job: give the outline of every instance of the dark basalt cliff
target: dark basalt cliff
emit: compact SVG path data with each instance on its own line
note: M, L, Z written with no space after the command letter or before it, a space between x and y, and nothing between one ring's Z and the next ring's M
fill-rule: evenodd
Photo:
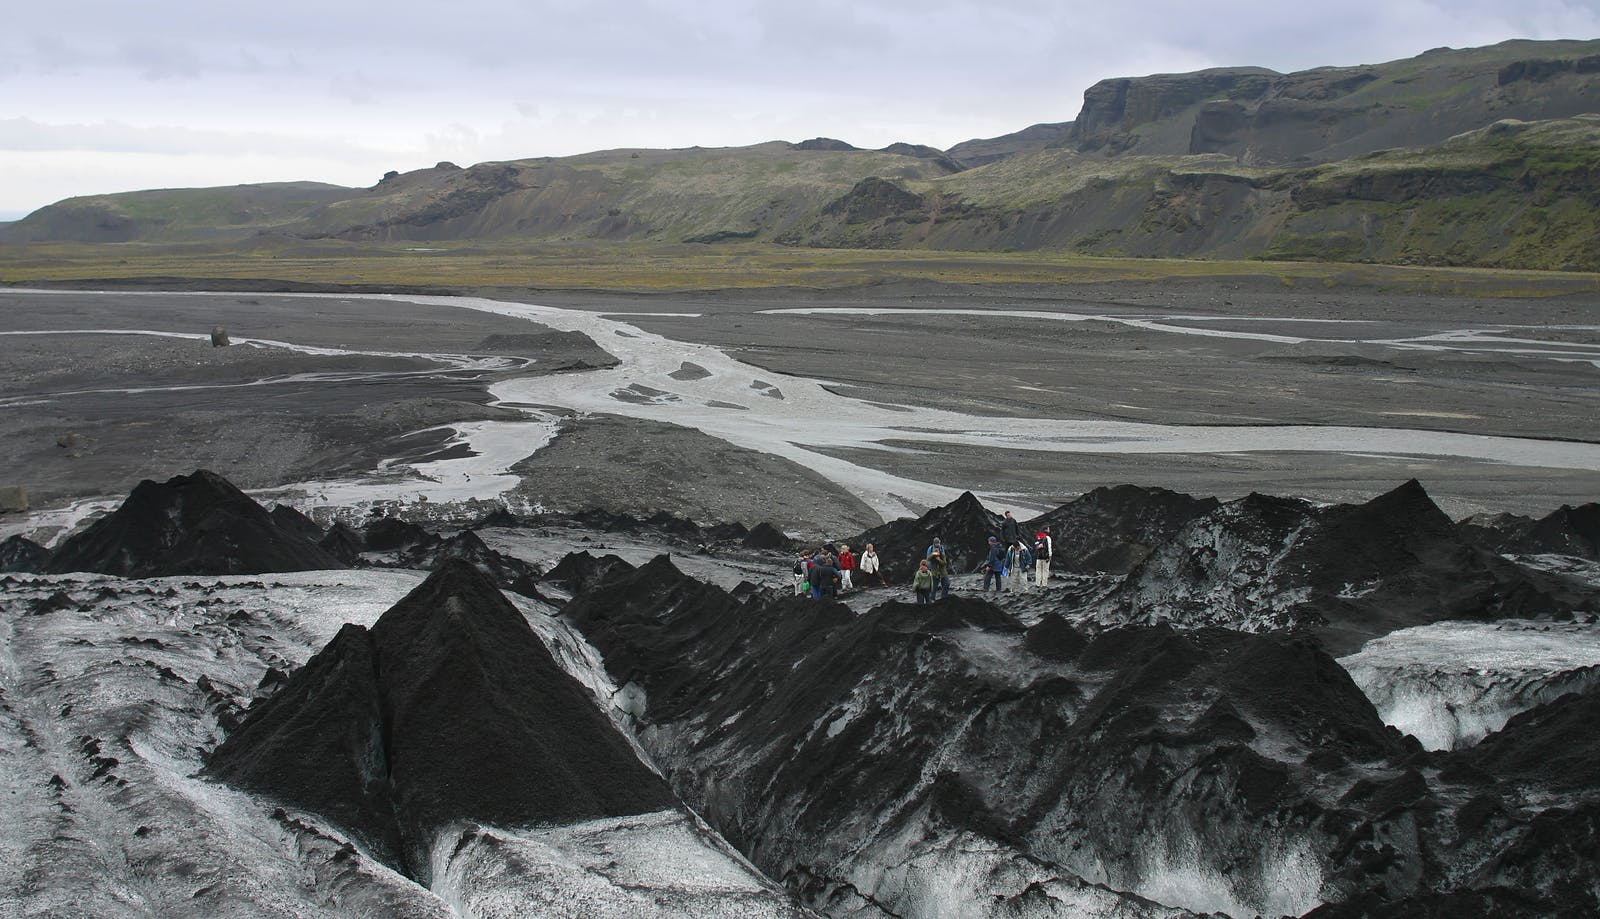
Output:
M65 541L53 554L45 568L51 573L96 572L130 577L149 577L186 574L238 574L343 568L347 566L295 528L282 528L269 512L222 477L203 469L190 475L175 477L164 483L141 481L118 509Z
M560 668L518 610L471 564L452 558L366 630L349 624L275 694L251 707L243 721L212 754L208 768L219 778L331 818L399 870L426 883L435 833L458 820L508 826L570 823L589 818L644 813L676 806L674 797L600 711L593 696Z
M1259 68L1222 68L1189 73L1103 80L1085 92L1083 107L1067 142L1085 152L1159 154L1224 154L1259 164L1336 160L1393 147L1433 145L1511 115L1524 121L1562 118L1597 111L1596 84L1600 74L1600 44L1593 42L1548 42L1510 41L1488 48L1462 50L1438 49L1409 60L1351 67L1324 67L1285 75Z

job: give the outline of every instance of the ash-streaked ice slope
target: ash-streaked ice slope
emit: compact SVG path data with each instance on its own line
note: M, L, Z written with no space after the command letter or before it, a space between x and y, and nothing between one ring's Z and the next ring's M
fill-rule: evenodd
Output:
M420 571L361 571L214 577L127 579L103 575L7 576L0 602L4 633L0 656L0 885L6 916L364 916L429 917L537 915L556 916L793 916L788 899L686 810L672 806L637 815L542 827L500 827L463 822L440 829L430 846L431 890L391 869L324 816L239 790L205 773L206 757L263 684L271 689L349 623L367 626L423 581ZM583 643L534 601L519 600L519 609L563 662L574 668L600 700L611 692Z

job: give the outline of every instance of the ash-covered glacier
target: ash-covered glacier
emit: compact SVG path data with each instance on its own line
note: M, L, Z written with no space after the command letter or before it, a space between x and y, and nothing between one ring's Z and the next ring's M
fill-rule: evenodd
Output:
M1600 911L1600 761L1589 726L1600 713L1600 686L1587 681L1595 565L1574 556L1499 556L1479 530L1451 525L1413 483L1365 505L1322 507L1262 495L1222 505L1149 490L1112 488L1051 513L1077 529L1058 550L1105 549L1044 589L977 600L959 575L955 598L921 608L879 589L821 603L788 597L790 555L743 546L748 529L579 515L530 521L502 512L453 537L391 519L336 530L337 543L359 570L133 578L96 574L14 575L0 580L0 880L23 915L521 916L1156 917L1351 916L1570 917ZM997 521L974 499L878 530L907 561L934 535L974 543ZM1448 744L1383 703L1429 681L1454 706ZM314 545L316 525L281 511L268 524ZM200 564L201 553L144 551L145 566ZM169 546L197 546L178 513Z
M638 816L537 826L496 826L461 818L438 828L428 847L432 889L404 875L333 807L312 809L215 779L206 772L208 754L243 719L253 698L270 699L343 629L375 627L382 614L422 584L422 572L374 570L134 579L100 575L10 575L0 589L0 883L8 906L0 914L117 917L455 917L524 915L532 903L549 916L799 916L790 899L668 795L654 797ZM519 599L517 608L553 656L583 679L578 700L593 714L614 690L593 672L594 653L539 604ZM494 757L494 747L466 748L461 738L442 736L437 753L474 759ZM332 771L334 764L306 745L306 768ZM577 782L600 784L605 776L577 775ZM660 782L641 766L640 783Z

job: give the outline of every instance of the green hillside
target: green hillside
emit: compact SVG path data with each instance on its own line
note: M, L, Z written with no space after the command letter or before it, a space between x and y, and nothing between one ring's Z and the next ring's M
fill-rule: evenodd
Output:
M964 142L948 153L904 143L873 152L826 139L735 148L614 151L392 173L365 190L305 183L139 192L69 199L0 228L0 241L10 244L200 245L288 255L348 244L493 244L496 248L577 243L637 247L764 245L821 248L1063 253L1115 257L1306 260L1600 271L1600 42L1515 42L1480 49L1436 50L1405 61L1281 74L1257 67L1105 80L1088 90L1077 121L1036 125L1005 137Z

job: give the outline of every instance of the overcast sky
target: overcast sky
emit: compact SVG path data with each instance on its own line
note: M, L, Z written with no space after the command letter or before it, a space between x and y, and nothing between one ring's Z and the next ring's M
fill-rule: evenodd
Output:
M387 171L628 147L731 146L829 135L868 148L903 140L940 147L1076 117L1085 88L1103 78L1249 64L1285 71L1388 61L1442 46L1469 47L1509 39L1600 38L1600 0L1351 0L1323 3L1156 0L1087 3L1074 0L622 0L460 0L420 3L409 0L286 0L249 4L217 0L52 0L9 3L0 23L0 220L67 197L136 189L301 180L367 187Z

